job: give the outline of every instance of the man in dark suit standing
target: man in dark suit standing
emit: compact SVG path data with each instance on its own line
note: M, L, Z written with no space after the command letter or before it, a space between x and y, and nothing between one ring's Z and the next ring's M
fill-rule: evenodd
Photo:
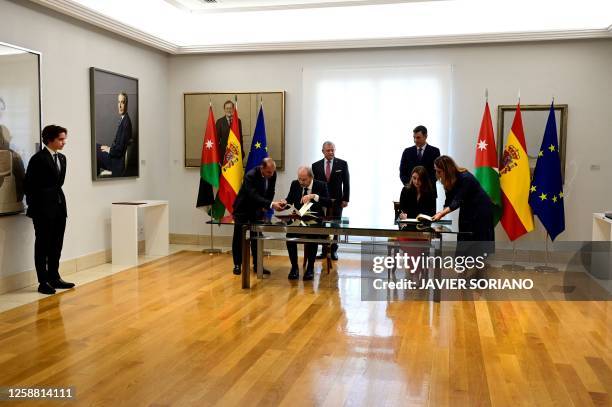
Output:
M317 216L321 216L324 214L323 207L329 207L330 203L328 190L325 182L315 180L313 173L310 167L300 167L298 170L298 178L292 182L289 192L286 199L286 204L292 204L297 209L310 202L314 202L309 210ZM307 260L306 269L303 276L303 281L313 280L314 276L314 265L317 247L317 243L305 243L304 248L304 255ZM287 279L293 280L299 279L299 274L297 250L297 243L289 241L286 244L291 264L291 269ZM314 235L304 235L288 233L287 238L296 237L319 238L322 236Z
M102 169L111 171L113 177L119 177L124 175L125 169L125 156L128 145L132 139L132 123L127 111L128 105L128 97L125 92L118 93L117 107L118 105L118 112L121 117L119 121L114 140L112 146L96 144L96 152L98 172Z
M222 166L225 153L230 129L233 118L234 104L231 100L227 100L224 104L224 111L225 115L216 121L216 131L218 139L218 148L220 163ZM242 126L240 118L238 120L240 135L238 135L240 144L242 148L242 159L245 155L244 150Z
M43 128L42 139L45 146L30 159L27 169L24 182L27 206L27 216L32 218L35 231L35 265L39 284L38 291L44 294L54 294L56 289L74 288L74 284L62 280L59 274L59 265L66 223L67 212L65 198L62 188L66 173L66 157L58 152L64 148L67 137L67 130L60 126L50 125Z
M273 159L268 157L264 159L260 165L254 168L245 174L242 185L234 202L233 209L234 222L235 222L232 245L232 252L234 265L233 272L236 276L241 274L242 254L242 226L263 218L268 209L273 208L280 211L285 205L285 201L274 202L273 199L275 193L276 173L276 165ZM253 259L253 264L257 265L256 250L256 241L251 239L251 251ZM270 271L264 269L264 274L270 274ZM251 238L256 237L252 233Z
M314 179L326 183L327 185L330 198L334 200L331 208L331 212L334 217L341 217L343 209L348 205L350 193L350 179L348 165L346 161L335 157L335 147L334 143L330 141L323 142L322 151L324 158L312 164L312 170L314 175ZM332 260L338 260L337 251L338 245L335 243L331 245L331 256ZM327 254L327 246L323 246L322 251L324 252L317 258L325 258ZM339 236L335 236L336 241Z
M439 149L431 145L427 144L427 127L420 125L413 130L413 137L415 145L405 149L402 155L400 166L400 179L405 186L409 184L412 171L416 166L422 166L426 168L433 189L434 197L437 197L436 186L436 179L434 165L434 160L441 155Z

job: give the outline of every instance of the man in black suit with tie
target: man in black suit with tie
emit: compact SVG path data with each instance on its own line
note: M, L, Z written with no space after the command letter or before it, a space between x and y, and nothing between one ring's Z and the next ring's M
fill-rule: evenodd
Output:
M132 123L127 111L128 107L128 96L124 91L118 94L117 101L118 113L120 117L114 140L112 146L96 144L96 152L98 175L102 169L111 171L113 177L119 177L124 175L125 169L125 156L128 146L132 139Z
M335 147L334 143L330 141L323 142L322 151L324 158L312 164L312 170L314 174L314 179L319 181L326 182L330 198L334 200L331 208L331 212L334 217L341 217L343 209L348 205L350 193L350 179L348 165L346 161L335 157ZM338 260L337 251L338 245L334 242L331 246L331 256L332 260ZM321 255L317 256L319 258L325 258L327 254L327 246L323 246ZM337 240L337 235L334 240Z
M234 104L231 100L227 100L224 104L224 111L225 115L216 121L216 131L218 139L218 148L220 163L222 166L225 153L230 129L233 118ZM238 124L240 135L238 135L240 144L242 147L242 159L245 155L243 141L243 136L241 120L238 118Z
M54 294L56 289L74 288L74 284L62 280L59 274L59 265L66 223L67 212L65 198L62 188L66 173L66 157L58 152L64 148L67 137L67 130L60 126L50 125L43 128L42 139L45 146L29 160L24 182L27 206L27 216L32 218L35 231L35 265L39 284L38 291L44 294Z
M275 193L276 173L276 165L273 159L268 157L264 159L260 165L254 168L245 174L242 185L234 202L233 209L233 213L235 225L233 234L232 249L233 260L234 264L233 272L236 276L241 274L242 254L242 226L263 218L268 209L273 208L280 211L285 205L285 201L274 202L273 199ZM256 241L251 239L251 251L253 259L253 264L257 265L256 248ZM270 271L264 269L264 274L270 274ZM250 238L254 238L253 233Z
M437 197L436 187L436 179L434 165L434 160L441 155L439 149L431 145L427 144L427 127L420 125L413 130L413 137L415 145L405 149L402 155L400 166L400 179L404 185L409 184L412 171L416 166L422 166L426 168L433 189L434 197Z
M286 204L292 204L298 210L304 205L313 201L310 211L317 216L323 216L324 212L322 208L330 205L329 195L326 183L314 179L313 173L310 167L300 167L298 170L298 178L292 182L289 192L286 199ZM303 276L303 281L313 280L314 276L314 265L317 247L317 243L305 243L304 248L304 255L307 260L306 269ZM286 244L291 264L291 269L287 279L294 280L299 279L299 274L297 250L297 243L289 241ZM321 236L315 235L304 235L288 233L287 237L321 238Z

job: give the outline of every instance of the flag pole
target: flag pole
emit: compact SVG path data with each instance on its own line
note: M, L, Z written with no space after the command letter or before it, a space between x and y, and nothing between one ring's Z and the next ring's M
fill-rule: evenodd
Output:
M512 243L512 262L507 264L502 265L502 269L506 271L521 271L525 270L525 267L516 263L516 243L514 240Z
M209 236L210 242L210 247L201 251L202 253L211 255L218 254L222 252L221 250L214 247L214 242L213 223L214 221L211 215L210 226L210 238ZM210 207L210 211L212 212L212 204Z
M547 231L545 238L545 265L543 265L537 266L533 269L538 272L558 272L559 270L558 268L553 266L549 266L549 244L548 246L549 235Z
M222 252L220 249L216 249L214 246L214 240L213 221L214 221L212 217L212 205L210 205L208 210L210 215L210 233L209 238L210 242L210 246L208 249L204 249L201 251L203 254L207 254L211 255L218 254ZM212 107L212 99L209 95L209 107Z

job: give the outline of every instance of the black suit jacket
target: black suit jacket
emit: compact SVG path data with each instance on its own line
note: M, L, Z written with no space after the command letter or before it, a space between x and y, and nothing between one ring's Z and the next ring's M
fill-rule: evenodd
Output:
M417 159L417 147L413 146L405 149L402 155L400 166L400 179L405 186L408 182L409 184L411 174L414 167L420 165L425 167L429 175L435 197L437 197L436 188L436 181L434 165L434 160L441 155L438 148L431 145L427 144L420 162Z
M46 148L44 148L33 155L28 164L25 177L24 184L27 206L27 216L33 218L37 217L52 218L66 217L67 215L65 196L62 190L66 172L66 157L62 154L58 152L58 159L61 165L61 171L58 171L51 154Z
M329 181L328 183L325 176L325 159L320 160L312 164L312 169L315 180L327 183L328 190L330 198L335 199L335 205L341 205L342 201L349 202L350 192L350 179L348 165L346 161L338 158L334 158Z
M406 214L408 218L415 218L420 214L432 216L436 213L436 201L432 194L421 196L421 200L417 200L416 188L403 187L400 197L400 210Z
M220 165L222 165L227 145L229 135L230 127L226 115L216 121L216 131L218 139L218 151L219 155ZM242 155L243 160L245 155L244 149L243 138L242 124L240 119L238 119L239 128L240 134L239 141L241 145Z
M243 178L243 182L233 205L233 216L241 219L253 221L270 208L275 193L276 173L268 180L267 190L265 187L265 177L262 176L260 167L258 166L247 172Z
M109 153L112 176L122 176L125 169L125 154L129 143L132 139L132 124L129 115L125 113L118 126L113 144L111 145Z
M329 207L330 203L329 195L326 183L314 179L311 193L319 195L319 201L317 202L313 201L313 205L311 206L310 211L315 213L320 216L324 215L323 207ZM297 180L293 180L291 184L289 192L286 199L287 203L294 205L296 209L300 209L302 206L301 201L303 194L303 189Z

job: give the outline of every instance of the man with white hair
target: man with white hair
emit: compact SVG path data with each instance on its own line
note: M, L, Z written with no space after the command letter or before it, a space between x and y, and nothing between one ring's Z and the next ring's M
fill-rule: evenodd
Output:
M323 216L323 207L328 207L330 203L327 185L323 182L314 180L312 169L306 166L302 166L298 168L297 179L293 181L286 199L286 203L294 205L296 209L300 209L304 205L310 202L314 202L309 210L318 216ZM314 279L314 265L317 247L317 243L305 243L304 248L304 255L308 262L302 279L305 281ZM288 240L286 244L291 264L291 269L287 279L294 280L299 279L299 274L297 250L297 244ZM287 238L295 237L318 238L321 236L315 235L305 235L288 233Z
M315 180L326 182L330 196L333 201L331 213L333 217L341 217L343 209L348 206L350 194L350 179L348 165L346 161L339 158L335 157L335 146L333 142L329 141L325 141L322 146L322 151L324 158L312 164L312 168ZM338 260L337 252L338 246L336 242L331 245L331 256L332 260ZM322 254L316 258L325 258L327 254L328 246L323 244ZM336 235L334 240L339 239Z

